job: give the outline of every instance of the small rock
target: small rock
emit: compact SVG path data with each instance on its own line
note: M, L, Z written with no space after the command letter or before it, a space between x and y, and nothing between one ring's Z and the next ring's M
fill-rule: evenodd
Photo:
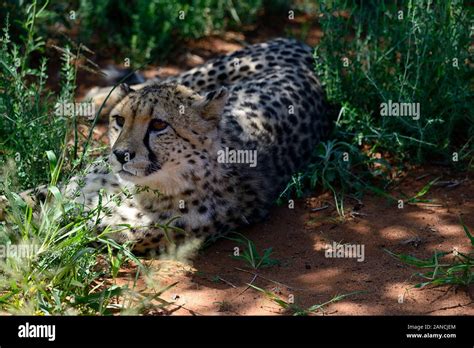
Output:
M416 249L423 241L424 240L417 236L408 239L400 242L399 244L404 245L411 245L415 247Z

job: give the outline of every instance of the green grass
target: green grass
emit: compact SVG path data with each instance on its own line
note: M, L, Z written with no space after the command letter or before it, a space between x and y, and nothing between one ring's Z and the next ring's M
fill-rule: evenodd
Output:
M0 311L19 314L51 315L58 314L94 314L107 315L119 313L138 313L153 305L164 309L168 304L159 297L168 288L158 289L154 294L142 294L133 287L114 284L119 270L125 264L136 266L136 278L141 275L146 277L150 272L130 251L130 245L119 245L107 236L114 232L110 227L97 234L93 225L99 210L106 207L99 207L90 211L84 211L83 206L63 197L57 186L63 160L57 160L53 152L48 152L50 163L50 181L47 200L35 211L6 186L6 194L11 208L7 211L5 220L0 225L0 246L5 250L20 245L31 250L29 255L6 254L0 258Z
M7 159L14 159L17 168L16 185L21 189L34 187L47 181L47 161L45 155L46 150L60 149L65 139L68 121L66 118L52 115L53 106L58 102L70 102L72 98L71 92L74 78L71 66L66 63L63 67L63 87L59 95L54 95L46 89L46 59L41 59L39 67L31 67L31 56L44 47L44 41L35 35L34 22L38 15L39 10L33 6L27 11L27 17L24 26L28 34L21 46L10 41L8 19L4 28L0 43L2 47L0 53L0 163L6 164Z
M327 33L315 51L316 71L320 76L330 102L341 106L341 112L337 124L338 135L355 145L361 137L363 144L370 146L371 151L387 151L402 159L422 163L432 160L442 161L450 165L461 164L467 165L473 154L474 126L472 110L472 61L470 29L472 14L465 1L452 0L437 2L427 9L428 1L414 0L399 3L384 1L373 3L340 0L335 2L321 2L320 10L322 15L320 22L323 31ZM383 117L380 112L381 104L390 100L408 103L420 103L420 116L417 120L410 117ZM460 163L452 163L453 152L458 152ZM334 15L345 11L351 16Z
M310 0L173 0L166 1L160 0L75 0L66 2L58 0L45 0L37 2L43 9L35 22L36 30L41 36L50 38L63 46L72 39L81 42L89 47L100 56L113 60L119 64L129 63L136 68L145 63L159 63L166 60L170 52L187 40L193 40L209 35L219 35L230 30L238 31L254 28L261 15L267 14L273 16L287 17L289 9L299 13L309 13L315 10L315 3ZM0 3L0 20L3 20L6 13L13 17L15 36L19 38L26 34L22 25L28 5L37 1L30 0L25 2L14 1Z
M325 35L315 50L315 70L324 86L328 101L338 111L333 134L315 150L312 162L304 171L295 174L280 197L280 202L294 194L300 197L309 190L320 188L332 192L339 216L344 216L344 197L348 194L359 196L368 191L389 197L390 186L400 173L406 171L406 164L443 164L461 171L472 171L474 154L474 117L472 112L473 80L470 19L472 15L472 8L466 5L466 1L453 0L437 2L427 9L428 1L412 0L404 2L382 1L375 3L349 0L323 2L319 4L319 22ZM420 104L420 118L381 116L381 105L389 101Z
M410 204L411 203L430 203L431 201L432 200L421 198L423 197L428 193L431 188L440 178L439 177L430 181L424 186L413 196L407 199L406 198L406 203Z
M39 1L38 6L45 4L45 8L38 20L37 30L42 34L63 43L68 41L63 35L75 30L77 40L87 45L102 55L106 52L118 63L124 63L127 58L132 66L136 67L146 62L163 60L178 42L202 37L206 35L222 33L226 29L238 28L255 21L258 13L263 9L263 0L246 0L242 1L226 0L176 0L172 1L152 0L137 0L133 1L119 0L78 0L67 2L57 0ZM0 7L14 15L20 22L29 3L12 2L0 5ZM20 25L14 29L19 35L24 33Z
M233 25L242 25L254 19L256 13L262 6L262 0L231 1L227 0L196 0L192 1L182 0L175 1L141 0L132 2L128 1L102 1L87 0L81 1L78 12L82 15L81 26L81 36L83 40L98 32L102 32L107 36L112 32L112 37L117 46L122 52L123 58L127 57L137 64L156 58L164 58L174 46L176 40L191 39L218 32ZM104 36L99 41L106 41Z
M382 159L372 159L362 152L354 145L343 141L333 140L329 140L318 145L314 153L314 160L305 171L295 174L292 179L280 195L278 201L280 204L294 192L298 198L303 196L307 188L314 190L317 188L331 192L333 196L337 212L342 217L344 217L344 200L345 194L354 193L359 196L368 189L372 189L377 192L377 188L372 186L371 182L377 179L381 179L379 185L387 186L387 182L382 171L373 164L382 164L383 168L389 168L390 166L387 162Z
M264 249L262 254L258 251L254 242L245 237L238 233L234 233L241 237L237 238L232 238L228 237L225 238L234 241L244 246L242 251L239 247L238 255L232 255L233 258L237 260L241 260L253 269L256 270L262 268L269 267L280 264L279 260L271 258L271 254L273 253L273 249L271 248Z
M386 250L389 254L404 263L414 267L428 271L419 271L413 275L424 280L414 285L415 288L423 288L427 286L439 286L446 285L467 286L474 283L474 237L462 220L460 219L461 224L468 239L470 241L471 251L465 254L455 250L449 251L435 251L430 259L422 259L406 254L397 254L390 251ZM447 257L451 254L451 258Z
M286 312L291 314L294 316L306 316L320 312L324 314L324 308L328 305L339 301L350 296L358 294L363 293L363 291L352 292L347 294L340 295L336 295L331 299L323 303L313 305L307 308L302 307L293 301L289 301L284 300L270 291L261 288L251 284L247 284L252 288L262 293L271 301L275 303L279 306Z

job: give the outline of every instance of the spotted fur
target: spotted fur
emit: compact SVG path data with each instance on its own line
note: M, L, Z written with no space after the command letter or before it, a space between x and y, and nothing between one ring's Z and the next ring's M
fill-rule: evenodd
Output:
M110 235L120 242L133 241L137 250L146 251L164 248L170 241L179 242L192 238L212 238L264 218L270 207L292 175L306 164L313 149L328 131L329 123L321 86L314 74L312 51L308 46L290 39L277 39L266 43L258 44L218 58L178 76L160 81L150 81L133 89L123 86L114 92L105 109L110 115L110 139L112 148L108 160L110 168L95 168L84 178L85 184L77 198L91 209L98 204L98 191L103 188L108 197L115 195L121 198L121 204L111 201L100 222L100 227L128 224L131 228ZM219 163L218 154L226 149L256 151L257 161L254 168L247 163ZM95 102L102 102L105 91L95 91L93 95ZM158 228L156 224L169 225L172 229ZM71 193L77 185L67 190Z

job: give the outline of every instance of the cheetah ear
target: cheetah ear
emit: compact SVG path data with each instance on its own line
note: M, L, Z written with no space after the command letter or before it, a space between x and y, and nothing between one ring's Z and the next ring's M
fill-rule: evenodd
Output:
M118 87L118 91L120 94L120 95L124 97L125 96L129 94L129 93L134 91L129 85L125 83L121 83Z
M227 101L229 94L227 88L221 87L220 89L210 92L200 99L192 104L199 112L202 118L209 121L214 121L219 122L222 111Z

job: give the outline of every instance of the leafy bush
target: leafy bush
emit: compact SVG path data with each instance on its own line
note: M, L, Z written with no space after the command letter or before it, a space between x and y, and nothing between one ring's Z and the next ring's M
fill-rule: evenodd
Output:
M62 34L70 36L87 45L99 53L120 62L127 58L137 67L154 59L163 59L173 49L176 42L221 32L226 29L247 24L255 21L257 13L263 9L263 0L247 0L243 1L223 0L177 0L173 1L151 0L136 0L132 1L120 0L77 0L66 3L58 0L44 1L45 6L37 20L37 30L41 35L53 38L61 43L67 42ZM21 1L0 5L3 13L10 13L15 16L14 31L19 36L24 33L21 23L27 8Z
M81 0L78 12L81 17L81 38L86 40L94 33L103 33L100 42L114 42L115 47L120 47L125 58L127 54L134 62L142 63L156 57L163 58L173 47L176 40L187 38L197 38L222 30L231 25L242 24L254 19L256 13L262 6L262 0L233 1L227 0L181 0L175 1L143 0L131 1L89 0Z
M312 190L318 187L331 192L333 196L337 212L342 218L344 215L344 197L346 193L353 192L360 195L368 188L380 194L378 189L369 184L370 180L380 172L377 168L373 168L374 164L381 163L386 164L382 159L372 159L363 153L355 146L347 142L334 140L329 140L319 144L314 152L314 160L305 171L294 175L284 190L279 196L278 203L280 204L294 192L296 193L297 197L302 197L307 186ZM370 166L371 170L367 170Z
M442 161L453 164L453 153L458 152L459 162L467 162L473 157L474 121L472 111L472 64L470 52L471 37L469 10L463 1L453 0L432 3L426 0L365 2L342 0L331 2L321 2L320 7L321 14L320 23L325 34L315 53L317 71L327 92L329 101L342 107L337 124L338 136L353 144L363 143L370 146L371 151L387 151L403 159L412 160L420 163L430 160ZM381 117L381 105L390 101L404 103L420 103L420 117Z
M294 192L301 196L305 187L320 187L333 191L339 215L344 215L343 204L344 195L349 192L360 194L367 189L382 195L389 197L383 190L398 171L403 170L405 162L423 163L430 162L447 164L462 169L473 169L474 118L472 112L472 64L470 48L470 33L469 10L462 1L455 0L433 3L421 0L407 2L383 1L374 3L349 0L319 2L321 28L325 34L315 50L316 71L325 89L328 100L339 111L332 140L323 143L315 150L315 158L305 172L295 174L280 198ZM419 103L420 116L381 116L383 106L391 101L397 103Z
M46 81L48 77L46 71L46 58L41 59L39 67L33 67L32 56L44 47L44 41L35 34L35 21L42 12L36 8L36 2L26 9L27 17L23 25L26 33L23 43L19 45L14 43L10 40L8 18L0 41L1 47L0 56L0 163L5 164L8 158L14 158L17 169L17 183L21 189L34 187L48 181L46 151L51 150L57 154L65 139L68 120L64 117L53 113L55 103L71 102L73 98L74 83L75 75L74 70L66 56L62 72L63 78L62 92L58 95L53 95L46 87Z

